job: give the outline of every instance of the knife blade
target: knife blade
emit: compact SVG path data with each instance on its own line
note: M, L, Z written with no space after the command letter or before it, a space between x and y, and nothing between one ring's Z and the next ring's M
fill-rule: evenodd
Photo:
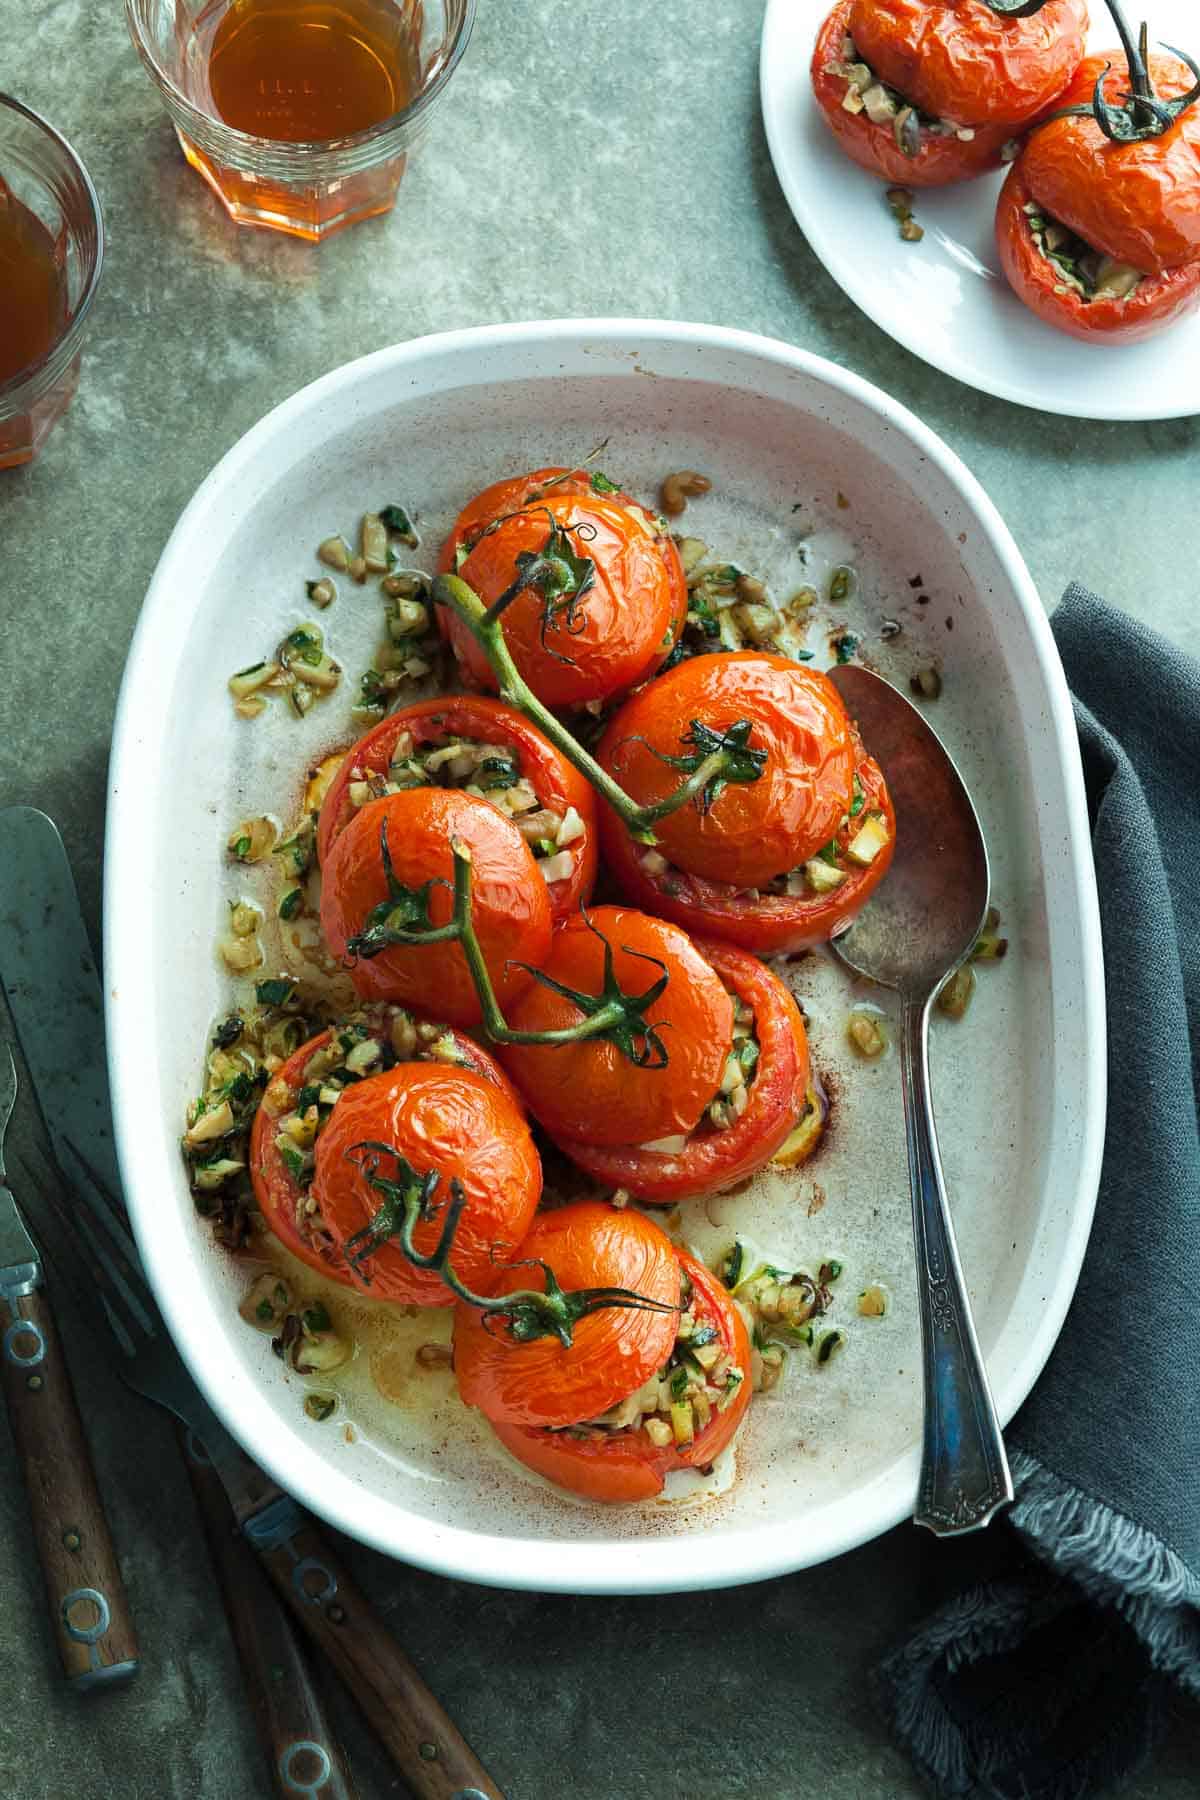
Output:
M243 1535L274 1583L274 1594L343 1678L419 1800L502 1800L501 1792L373 1611L311 1519L248 1455L217 1419L172 1344L160 1319L146 1321L153 1338L149 1355L128 1360L125 1378L134 1389L172 1410L193 1432L224 1488ZM10 1001L61 1169L101 1202L89 1204L89 1216L105 1220L125 1259L137 1263L137 1249L107 1208L119 1209L122 1189L113 1143L106 1082L101 991L65 850L53 820L32 808L0 810L0 980ZM51 927L62 954L50 969L25 920ZM270 1687L273 1671L242 1662L248 1681ZM327 1794L322 1783L302 1790L292 1781L279 1791ZM46 1015L52 1015L56 1028L43 1034Z
M30 807L10 807L0 812L0 978L42 1116L60 1167L68 1166L61 1120L67 1119L73 1140L86 1148L104 1179L121 1191L111 1121L104 1045L102 991L65 850L56 826L44 813Z
M42 1275L38 1253L8 1188L4 1149L6 1133L15 1105L18 1085L14 1059L10 1051L0 1058L0 1297L16 1296L40 1284Z
M43 1282L41 1258L7 1183L3 1145L17 1095L17 1073L11 1051L6 1046L0 1058L0 1327L0 1380L23 1475L52 1626L64 1674L79 1692L126 1680L138 1671L138 1645L71 1380Z

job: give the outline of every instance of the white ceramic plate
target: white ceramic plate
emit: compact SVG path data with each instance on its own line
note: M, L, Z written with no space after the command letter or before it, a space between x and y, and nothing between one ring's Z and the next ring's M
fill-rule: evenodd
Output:
M1012 954L983 977L968 1020L936 1033L933 1081L963 1254L1000 1412L1009 1419L1043 1366L1073 1292L1093 1208L1103 1129L1104 1019L1097 916L1084 798L1068 695L1044 614L1009 533L969 473L920 422L856 377L777 342L701 326L597 320L455 332L389 349L335 371L275 409L226 456L194 496L163 554L130 653L113 744L106 872L108 1026L118 1147L140 1244L170 1329L214 1408L276 1478L315 1511L362 1540L439 1572L502 1585L583 1591L656 1591L757 1580L827 1558L902 1520L915 1502L921 1400L897 1063L845 1067L846 977L820 957L792 971L811 1013L815 1056L837 1092L835 1125L817 1163L731 1200L686 1209L685 1231L707 1250L745 1231L797 1267L837 1255L847 1264L833 1322L847 1325L848 1349L823 1371L797 1358L782 1396L752 1407L733 1478L717 1497L626 1509L589 1506L553 1492L504 1459L452 1396L448 1375L411 1380L413 1344L436 1333L427 1318L398 1324L348 1371L341 1419L319 1426L304 1416L296 1383L234 1310L246 1280L211 1243L188 1195L176 1141L211 1019L230 1001L212 946L239 886L222 845L233 821L264 807L289 816L307 763L350 735L348 691L296 722L280 706L252 724L234 719L224 677L261 656L300 614L316 541L391 498L415 508L430 553L465 498L499 473L575 458L605 436L607 468L646 495L669 468L699 467L713 478L713 495L689 511L688 527L778 586L801 578L801 526L812 575L856 544L862 589L829 623L861 633L865 652L901 679L934 656L946 671L937 717L970 779L987 831ZM349 671L365 667L379 633L378 599L347 584L322 625ZM895 1298L884 1320L857 1319L854 1293L881 1278ZM372 1374L407 1385L400 1405L380 1402ZM885 613L903 626L889 647L879 643Z
M975 388L1039 410L1083 418L1118 420L1162 419L1200 412L1200 313L1146 343L1114 347L1077 341L1040 321L1014 296L1000 271L993 233L995 204L1003 178L999 173L941 190L916 190L915 212L926 234L916 245L903 242L884 200L884 185L844 157L824 124L812 93L808 71L816 33L834 0L768 0L761 45L760 83L763 118L774 166L793 215L822 263L851 299L880 327L917 356ZM1154 0L1149 13L1156 38L1195 49L1195 0ZM1088 48L1110 49L1117 39L1108 13L1097 2Z

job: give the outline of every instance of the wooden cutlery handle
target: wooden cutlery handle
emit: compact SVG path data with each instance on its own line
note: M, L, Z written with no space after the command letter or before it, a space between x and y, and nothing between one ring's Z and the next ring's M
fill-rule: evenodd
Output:
M40 1289L0 1304L0 1371L19 1461L22 1466L53 1627L65 1675L80 1691L120 1681L137 1672L139 1651L126 1593L109 1531L67 1364L46 1293Z
M293 1500L284 1495L245 1520L243 1528L299 1624L338 1671L417 1800L505 1800L500 1790L336 1558L335 1552Z
M325 1709L315 1673L290 1618L240 1532L225 1491L198 1439L181 1426L179 1436L240 1662L245 1690L268 1763L274 1791L286 1800L301 1794L314 1800L356 1800L357 1792Z

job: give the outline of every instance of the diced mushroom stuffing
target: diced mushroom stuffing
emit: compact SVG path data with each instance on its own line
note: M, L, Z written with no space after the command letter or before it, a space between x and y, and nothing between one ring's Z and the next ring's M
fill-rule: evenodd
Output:
M725 889L730 898L757 901L763 896L813 897L828 894L840 887L855 870L867 868L890 842L891 832L885 813L866 809L866 795L855 776L852 805L844 816L838 835L801 866L778 875L761 888ZM652 880L661 881L665 891L671 892L684 878L657 849L645 849L640 858L641 869Z
M685 631L677 657L714 650L735 651L747 648L766 648L801 661L811 660L811 653L805 646L811 609L818 597L814 589L802 586L781 602L773 598L764 582L733 563L708 561L709 549L698 537L676 537L689 591Z
M825 1339L818 1336L815 1326L832 1304L831 1285L842 1275L842 1264L833 1260L822 1264L816 1278L801 1270L792 1271L759 1261L751 1266L744 1246L738 1239L719 1257L713 1269L733 1295L745 1319L752 1343L751 1380L755 1392L769 1392L781 1380L787 1350L800 1347L812 1349L818 1362L828 1361L829 1352L821 1353Z
M327 1235L309 1188L315 1164L314 1146L343 1090L367 1075L407 1060L463 1061L458 1041L444 1024L414 1019L404 1008L380 1003L333 1021L331 1039L308 1059L300 1086L293 1087L278 1074L281 1065L329 1020L305 1008L295 982L285 976L256 983L256 1006L234 1011L215 1027L207 1060L204 1091L188 1108L182 1145L198 1210L212 1219L216 1235L235 1248L247 1241L252 1198L247 1170L250 1127L259 1103L275 1125L275 1145L297 1185L296 1224L303 1237L317 1248Z
M749 1089L755 1077L761 1049L755 1034L753 1009L739 996L731 992L733 1007L732 1041L719 1088L696 1127L699 1132L727 1130L743 1115L749 1103ZM689 1140L685 1133L643 1143L641 1149L675 1156L685 1149Z
M641 1431L658 1447L688 1447L717 1414L728 1409L747 1375L723 1346L716 1325L698 1318L691 1305L693 1290L685 1274L682 1298L683 1309L670 1358L633 1394L598 1417L582 1425L565 1428L565 1435L587 1437L596 1432Z
M846 83L842 106L850 114L865 114L871 123L891 130L898 146L906 156L915 157L920 153L922 133L945 137L955 137L964 142L972 142L975 136L974 128L929 116L910 104L898 91L884 83L860 56L851 37L843 38L841 59L826 63L824 74Z
M802 866L779 877L768 886L767 893L783 893L793 897L818 896L833 893L857 869L867 869L890 841L890 829L886 816L880 811L867 811L865 794L856 775L854 780L852 805L843 818L839 833Z
M1141 271L1104 254L1046 212L1035 202L1028 202L1024 209L1030 233L1040 254L1053 265L1058 277L1056 292L1075 291L1087 303L1104 300L1124 301L1134 293L1143 277Z
M528 844L541 874L548 883L569 878L575 868L575 854L571 848L585 836L586 827L573 805L562 812L543 806L531 782L522 774L519 757L509 746L456 737L418 744L410 731L399 734L386 773L373 773L354 767L347 792L352 805L359 808L375 798L423 786L455 787L484 800L513 821Z

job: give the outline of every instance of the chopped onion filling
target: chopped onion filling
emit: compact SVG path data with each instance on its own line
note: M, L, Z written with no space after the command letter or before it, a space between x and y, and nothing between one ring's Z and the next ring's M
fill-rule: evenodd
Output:
M532 783L522 774L519 756L509 746L453 736L433 744L417 745L412 733L404 730L397 738L386 773L368 773L360 768L352 769L347 792L351 804L358 809L374 799L424 786L456 788L482 799L515 823L528 844L546 883L569 879L574 870L574 854L570 847L586 836L586 825L573 805L562 814L542 805Z
M1058 278L1056 292L1076 291L1087 304L1099 300L1123 301L1131 297L1144 277L1141 270L1103 254L1031 200L1024 208L1029 231L1041 256L1054 265Z
M465 1058L453 1034L443 1023L415 1019L404 1008L380 1002L333 1021L330 1040L307 1059L299 1086L285 1081L276 1071L322 1023L302 1013L296 985L289 977L257 983L258 1006L233 1012L217 1026L207 1064L204 1092L188 1108L182 1147L199 1209L211 1214L217 1229L234 1248L244 1240L250 1200L247 1175L249 1134L258 1105L274 1123L274 1144L297 1186L296 1223L301 1234L312 1246L332 1245L308 1188L315 1170L315 1144L346 1087L406 1059L461 1063Z
M826 1360L814 1327L832 1305L832 1286L843 1272L840 1261L823 1262L815 1278L803 1270L790 1270L762 1262L750 1266L743 1243L735 1239L712 1267L732 1295L746 1322L752 1343L751 1378L755 1392L769 1392L781 1379L787 1350L803 1347L813 1349L821 1362Z
M599 1430L610 1433L640 1431L657 1447L686 1447L707 1427L714 1415L728 1409L746 1375L720 1343L716 1326L698 1320L691 1307L692 1289L685 1275L682 1298L684 1306L671 1356L638 1390L600 1416L581 1425L564 1428L565 1435L587 1438Z
M864 114L875 125L890 128L898 146L905 155L915 157L920 153L922 132L944 137L955 137L964 142L973 142L976 130L927 115L907 101L903 95L883 82L860 57L852 39L848 36L843 39L841 60L826 64L823 73L846 83L842 106L850 114Z

